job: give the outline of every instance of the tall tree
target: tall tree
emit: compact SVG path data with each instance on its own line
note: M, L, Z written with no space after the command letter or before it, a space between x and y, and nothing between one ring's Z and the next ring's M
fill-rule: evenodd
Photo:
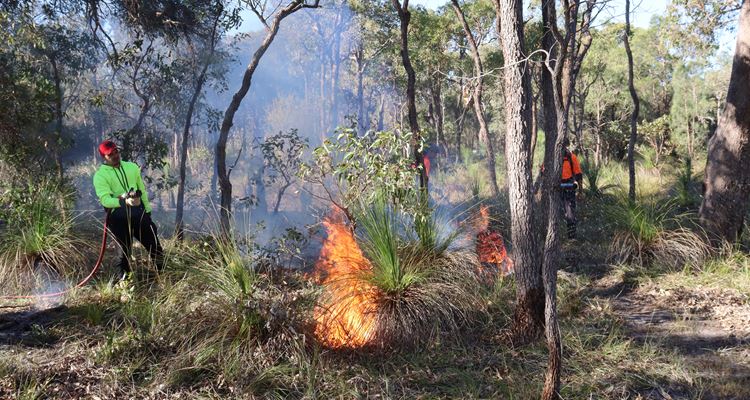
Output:
M397 12L400 24L400 53L403 66L407 76L407 86L406 95L409 127L414 136L413 151L415 159L415 164L419 171L419 175L420 187L426 190L428 183L428 179L424 165L424 155L420 145L421 139L416 107L416 75L409 56L408 39L408 32L411 13L408 8L409 4L409 0L403 0L403 4L398 0L392 0L393 7Z
M501 39L505 66L503 86L505 95L506 134L505 141L505 153L507 161L507 174L511 219L511 235L514 246L513 254L516 280L516 306L511 337L517 343L527 342L536 336L544 322L544 294L534 221L530 155L531 145L531 84L528 69L525 64L526 56L524 47L523 14L523 2L519 0L494 0L497 14L497 30Z
M505 63L504 85L506 112L506 152L511 210L511 230L515 251L517 286L517 304L510 338L516 343L523 343L533 339L544 326L549 353L549 361L542 398L547 399L559 398L560 374L562 360L560 334L557 320L556 301L556 280L560 247L559 228L560 212L559 179L562 167L563 142L568 132L568 117L577 74L590 43L586 37L581 43L578 26L580 1L563 1L563 29L559 28L555 1L542 2L544 32L542 40L545 52L542 96L545 104L545 154L540 196L534 201L531 164L532 117L531 86L524 49L522 2L511 0L495 0ZM583 26L588 26L595 1L589 1L581 19Z
M484 70L478 45L464 14L459 4L458 0L451 0L452 6L460 22L470 48L474 65L474 78L472 83L474 86L473 95L474 111L479 124L479 137L486 150L487 166L490 179L490 183L491 193L493 197L499 196L500 191L497 181L495 161L495 152L492 135L490 135L483 107L484 105L482 99Z
M704 180L705 192L699 213L701 223L706 228L715 244L719 245L724 242L732 243L736 241L743 225L750 195L750 6L750 1L744 0L740 8L735 51L725 107L721 115L716 133L710 138Z
M628 61L628 85L631 98L633 102L633 109L630 120L630 136L628 146L629 187L629 200L634 203L636 196L636 179L635 162L634 158L635 154L635 143L637 139L637 123L640 106L639 99L635 88L634 79L634 67L633 56L630 44L631 29L630 28L630 0L626 0L625 5L625 17L626 21L623 39Z
M175 235L178 240L182 240L184 235L183 217L186 177L186 168L189 145L190 131L193 121L193 116L198 100L202 93L204 85L207 79L210 66L215 62L214 56L218 40L221 33L220 22L224 13L223 5L217 1L216 7L213 11L213 23L210 30L205 37L205 43L204 48L199 51L194 49L193 53L199 53L201 56L196 57L198 61L197 65L201 65L197 75L194 79L194 83L193 92L188 103L182 135L179 163L179 170L178 189L176 203L175 228Z
M539 226L546 226L546 230L542 228L540 237L542 273L545 295L545 333L549 355L548 364L542 399L559 399L560 376L562 360L562 346L557 318L556 299L557 272L559 263L557 255L560 251L559 222L561 218L561 208L558 187L562 166L563 143L568 133L568 124L571 101L580 64L590 45L590 41L581 43L578 38L579 31L578 24L580 1L571 1L563 1L563 14L564 30L559 29L555 1L545 1L542 5L544 31L542 41L547 52L542 79L542 96L546 108L553 107L545 112L545 119L552 119L545 123L545 153L541 200L538 206ZM595 2L589 0L582 22L584 27L581 31L585 32L590 22L591 12ZM557 48L556 53L552 62L552 48Z
M217 173L220 193L220 220L222 231L225 235L229 235L232 200L232 185L230 180L231 168L227 168L226 157L226 148L229 132L233 124L235 114L250 88L253 75L262 57L273 41L277 34L282 20L295 12L305 8L317 8L320 0L316 0L309 4L302 0L293 0L269 16L264 15L265 4L251 4L252 11L256 13L266 29L266 35L260 46L255 52L245 71L241 85L237 92L233 95L232 99L225 112L216 146ZM267 20L271 19L270 26Z

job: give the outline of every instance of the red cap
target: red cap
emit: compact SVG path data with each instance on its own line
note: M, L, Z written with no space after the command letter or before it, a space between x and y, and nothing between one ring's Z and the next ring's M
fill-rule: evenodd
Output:
M113 141L109 140L104 140L106 141L101 142L98 148L100 155L103 157L110 154L115 150L118 149L116 145Z

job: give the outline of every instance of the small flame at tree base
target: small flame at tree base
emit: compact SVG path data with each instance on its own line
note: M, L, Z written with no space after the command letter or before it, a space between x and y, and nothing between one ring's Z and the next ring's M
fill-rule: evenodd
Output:
M501 234L490 228L489 208L485 205L481 205L477 225L479 232L476 237L476 249L482 268L480 272L484 275L493 276L498 273L505 277L513 272L513 264L508 254Z
M370 344L374 339L377 317L377 300L380 295L377 289L361 277L373 268L361 251L350 228L340 221L344 219L334 215L325 219L323 223L328 235L321 250L320 257L315 267L315 273L319 281L325 288L323 300L314 310L314 318L316 322L315 335L322 344L334 348L358 348Z

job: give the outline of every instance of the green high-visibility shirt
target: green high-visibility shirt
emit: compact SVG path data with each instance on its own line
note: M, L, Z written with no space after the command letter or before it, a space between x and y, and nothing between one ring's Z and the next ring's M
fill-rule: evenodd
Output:
M131 189L142 191L141 200L146 212L151 212L151 207L145 186L142 179L139 166L133 162L121 161L119 167L116 168L105 164L100 166L94 175L93 182L96 194L103 206L110 209L120 207L119 196L127 192Z

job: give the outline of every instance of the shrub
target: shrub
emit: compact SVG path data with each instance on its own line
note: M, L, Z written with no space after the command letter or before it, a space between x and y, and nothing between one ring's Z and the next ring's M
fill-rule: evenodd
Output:
M412 211L419 209L420 194L414 182L418 175L413 159L411 142L414 138L412 133L370 132L358 137L356 130L342 128L336 138L326 139L323 144L312 151L312 162L300 164L299 175L307 182L322 189L325 199L339 207L353 223L350 209L356 206L360 200L372 201L382 193L392 201L399 203L402 208ZM425 142L421 141L416 146L423 147Z

